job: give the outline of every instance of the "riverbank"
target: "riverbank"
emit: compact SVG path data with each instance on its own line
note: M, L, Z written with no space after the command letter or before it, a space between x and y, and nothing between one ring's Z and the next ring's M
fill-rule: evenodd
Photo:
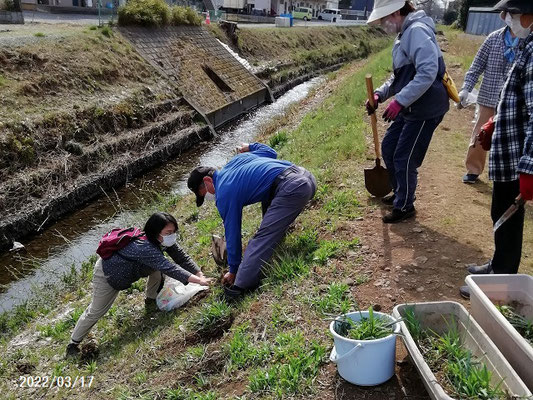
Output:
M0 363L1 389L6 398L82 398L243 399L297 398L346 399L427 399L422 383L400 344L398 348L396 376L377 388L359 388L339 379L334 365L326 361L333 342L328 333L328 316L338 314L345 307L364 309L371 305L389 313L396 303L450 299L459 302L458 286L465 280L465 263L485 261L490 256L493 244L489 211L490 187L484 174L479 184L470 187L461 183L462 162L470 134L473 110L451 110L437 130L420 173L416 219L392 226L381 224L381 215L388 210L365 192L362 169L373 164L370 127L363 106L365 98L365 73L372 72L376 85L389 75L390 55L390 48L359 62L355 62L329 75L328 81L264 130L259 139L277 148L279 156L309 168L318 179L316 198L297 220L269 270L263 286L234 309L220 301L220 288L214 288L204 299L195 299L182 310L148 316L143 313L144 279L120 295L109 313L96 325L91 339L84 346L84 357L81 361L63 360L63 354L72 326L90 300L91 261L64 281L71 286L39 307L28 305L19 315L33 313L24 326L13 320L13 330L4 333L0 348L4 356ZM182 244L211 277L221 276L210 256L210 234L224 231L214 206L196 208L192 194L180 199L174 198L150 205L147 209L165 208L178 217ZM459 86L467 64L481 42L476 38L448 31L446 63ZM14 387L21 375L94 376L91 387L47 390ZM533 273L532 211L528 206L521 272ZM245 209L243 230L246 242L257 228L261 214L259 206ZM3 319L0 326L9 326L10 320ZM386 125L380 122L381 134Z
M61 29L43 24L30 31L1 33L0 38L0 65L5 67L0 78L0 103L4 111L0 119L0 211L6 216L0 225L0 251L10 248L13 240L20 240L29 234L39 233L55 221L111 189L119 186L212 135L201 116L183 99L177 86L141 57L120 33L107 27L102 28L65 25ZM244 35L239 41L248 52L245 56L254 54L254 62L263 61L261 77L269 84L274 84L277 97L299 83L335 68L354 58L362 58L386 45L390 39L378 31L364 28L334 28L335 36L342 37L327 47L325 42L333 37L331 28L316 28L304 31L259 30ZM266 61L271 54L249 44L262 39L269 31L275 38L270 41L272 49L280 49L282 57ZM307 49L309 38L313 35L322 38L317 48ZM109 159L114 160L118 168L108 167ZM281 50L289 44L290 54ZM283 66L270 67L282 62Z

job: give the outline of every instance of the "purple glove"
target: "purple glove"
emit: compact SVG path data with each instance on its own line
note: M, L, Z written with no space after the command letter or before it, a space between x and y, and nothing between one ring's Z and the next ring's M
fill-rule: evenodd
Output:
M388 106L385 111L383 115L383 119L388 122L394 121L402 110L403 106L395 100L393 100Z

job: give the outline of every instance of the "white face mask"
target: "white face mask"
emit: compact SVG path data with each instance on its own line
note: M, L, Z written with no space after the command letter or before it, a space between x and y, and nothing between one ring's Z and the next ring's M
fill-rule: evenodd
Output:
M204 197L204 200L209 201L215 201L215 195L208 192L207 191Z
M171 233L173 234L166 235L162 235L163 241L162 240L162 245L166 247L170 247L174 245L176 242L176 237L177 239L176 233Z
M513 14L507 13L505 19L506 24L510 27L513 33L519 38L524 39L531 33L531 25L527 28L522 27L520 20L521 14Z
M387 19L383 22L382 27L388 34L397 34L398 32L397 27L395 23Z

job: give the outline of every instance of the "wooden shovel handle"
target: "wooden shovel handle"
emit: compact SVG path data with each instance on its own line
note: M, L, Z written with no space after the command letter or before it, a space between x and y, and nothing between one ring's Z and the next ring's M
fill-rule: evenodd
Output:
M370 115L373 134L373 136L376 158L379 159L381 157L379 140L377 126L377 118L375 112ZM371 106L375 108L374 99L374 94L372 78L372 74L366 74L366 82L368 99Z

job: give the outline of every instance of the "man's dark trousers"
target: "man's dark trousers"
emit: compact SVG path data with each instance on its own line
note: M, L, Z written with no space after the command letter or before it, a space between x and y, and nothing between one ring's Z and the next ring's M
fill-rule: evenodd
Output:
M524 218L525 212L523 206L496 231L494 236L495 246L495 251L492 260L492 268L495 274L517 274L521 258L523 236ZM519 180L507 182L493 182L493 190L491 210L491 216L494 224L513 203L520 192L519 185Z
M382 155L388 171L391 184L395 194L394 207L403 211L408 210L413 207L414 197L417 184L417 169L421 166L424 159L434 131L442 120L443 116L421 121L409 121L404 119L400 114L387 130L382 143Z
M261 269L271 258L274 250L284 236L288 228L304 208L310 199L314 196L316 189L316 181L313 175L303 168L296 166L291 166L278 177L275 182L275 190L272 200L265 213L259 229L247 245L243 258L236 275L235 285L241 288L250 289L258 286L260 278Z

